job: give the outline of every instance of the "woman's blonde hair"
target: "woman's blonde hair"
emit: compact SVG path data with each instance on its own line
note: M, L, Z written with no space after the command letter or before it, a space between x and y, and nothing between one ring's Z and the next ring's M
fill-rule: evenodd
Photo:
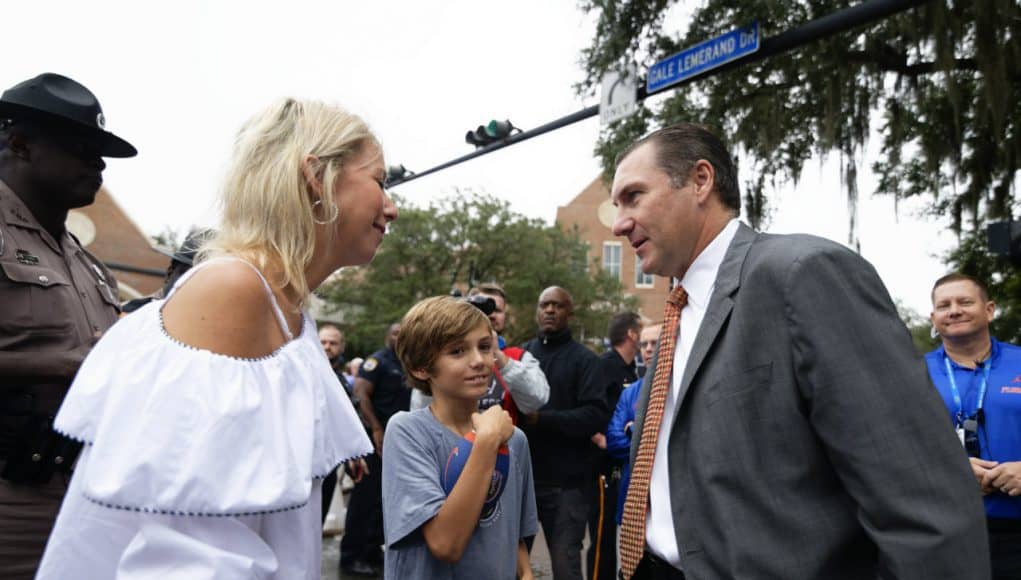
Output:
M270 268L280 271L280 278L270 282L297 295L300 305L305 303L310 292L304 272L312 260L316 242L316 221L334 221L340 214L333 197L334 185L346 162L363 151L366 144L380 145L363 120L339 107L321 102L287 98L279 101L247 121L238 133L221 194L221 219L217 234L200 251L200 260L226 254L236 255L254 263L261 271ZM302 168L306 158L322 186L321 195L313 194Z
M480 310L465 300L446 296L439 296L424 299L413 306L406 314L401 322L401 328L395 349L399 360L405 370L408 383L428 395L433 395L430 382L413 376L412 371L426 371L432 374L434 366L444 348L456 341L462 340L472 331L483 326L491 330L491 325L487 316Z

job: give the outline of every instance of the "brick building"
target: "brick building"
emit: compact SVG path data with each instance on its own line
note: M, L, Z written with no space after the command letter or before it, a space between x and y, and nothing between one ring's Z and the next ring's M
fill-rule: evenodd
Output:
M161 287L169 261L167 257L154 250L150 240L122 209L113 197L105 188L101 188L91 206L70 210L66 224L69 231L75 235L86 248L109 267L117 279L122 300L130 299L150 294Z
M669 293L669 279L641 273L639 259L625 238L615 237L610 229L617 212L610 200L609 192L601 177L597 177L594 181L566 205L557 208L556 222L567 231L577 226L581 239L589 244L589 263L595 263L621 280L625 295L634 296L639 300L639 313L646 322L658 322L662 319L663 306Z

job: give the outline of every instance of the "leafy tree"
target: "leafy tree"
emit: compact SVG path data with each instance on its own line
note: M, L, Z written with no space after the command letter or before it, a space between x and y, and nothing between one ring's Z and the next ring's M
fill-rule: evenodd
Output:
M746 218L757 228L769 217L767 189L787 180L797 180L807 159L835 153L840 156L843 185L851 208L849 245L857 248L857 175L868 139L880 139L881 152L871 169L879 176L877 194L924 199L924 212L958 234L962 244L947 258L950 267L990 280L992 297L1002 306L996 330L1001 338L1020 339L1021 313L1016 306L1021 277L1017 269L991 258L985 250L985 223L1018 215L1017 178L1021 160L1021 5L1015 0L936 0L872 24L847 31L788 52L702 79L642 104L639 114L605 128L595 149L608 172L622 147L653 128L685 120L714 126L751 170L743 189ZM663 27L669 11L680 3L672 0L581 0L581 8L597 17L596 35L581 57L587 76L577 87L580 93L592 92L604 72L630 62L645 66L682 49L757 19L765 38L858 3L847 0L704 0L692 11L683 32Z
M348 309L354 321L347 333L353 352L368 352L380 346L386 325L401 318L410 306L425 297L449 293L455 285L464 291L473 283L497 280L508 293L510 316L505 336L510 344L516 344L532 336L535 330L534 314L536 301L541 290L552 285L563 286L573 294L576 308L574 331L577 337L601 337L604 333L609 317L621 308L634 307L633 300L623 298L619 281L588 265L588 248L578 235L510 211L509 204L489 195L459 192L423 207L410 206L398 197L401 213L371 264L365 267L346 269L320 292L335 309Z
M931 211L949 214L956 231L967 216L977 225L984 217L1007 217L1016 206L1014 180L1021 161L1021 8L1015 0L947 0L934 2L854 30L687 85L641 115L608 127L597 149L608 168L619 148L651 127L686 120L716 126L753 166L755 176L746 186L746 205L752 222L763 218L765 185L779 179L797 179L806 160L815 155L840 154L848 197L856 198L855 177L863 148L873 132L880 132L884 158L873 166L881 178L879 192L902 198L920 195L931 196ZM591 46L582 53L587 76L578 88L583 92L593 90L603 73L627 61L648 65L664 56L757 19L764 36L771 36L856 3L845 0L708 0L693 12L684 34L662 28L671 0L582 0L582 9L598 16L597 32Z
M894 300L900 317L905 324L912 338L913 343L919 354L924 354L932 350L938 346L939 342L938 338L932 336L932 327L931 322L927 317L908 307L898 300Z
M151 236L151 239L154 244L163 248L173 250L179 247L180 243L178 231L168 226L164 226L163 230L159 233Z

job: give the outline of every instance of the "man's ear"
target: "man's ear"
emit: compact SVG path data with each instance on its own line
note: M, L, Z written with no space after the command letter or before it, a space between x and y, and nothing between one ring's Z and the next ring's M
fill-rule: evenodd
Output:
M305 157L301 163L301 170L308 186L317 199L323 195L323 185L319 175L320 162L318 158L310 154Z
M700 204L706 202L711 196L715 186L715 170L711 163L704 159L698 159L692 167L690 180L694 184L696 196Z

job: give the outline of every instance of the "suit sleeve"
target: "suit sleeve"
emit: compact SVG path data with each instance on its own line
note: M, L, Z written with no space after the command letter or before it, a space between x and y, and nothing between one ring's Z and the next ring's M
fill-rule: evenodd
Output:
M966 457L952 430L947 428L944 407L929 379L927 371L876 272L868 263L848 250L835 248L807 254L793 261L783 284L798 385L808 404L809 420L824 445L837 474L858 507L858 519L879 550L880 578L977 578L990 576L982 502Z
M577 383L577 404L569 409L543 409L538 412L537 428L544 432L572 438L588 438L605 429L610 416L606 398L608 384L601 372L602 366L601 361L589 351L584 350L584 356L575 361L574 375Z

